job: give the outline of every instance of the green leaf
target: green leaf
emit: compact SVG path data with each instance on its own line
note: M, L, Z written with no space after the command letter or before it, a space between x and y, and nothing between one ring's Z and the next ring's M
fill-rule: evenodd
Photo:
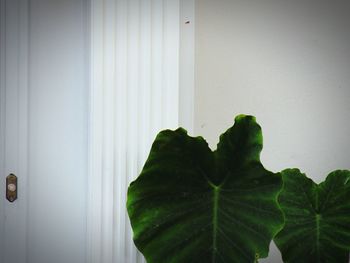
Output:
M284 184L284 188L279 197L280 206L285 215L285 227L274 239L276 244L281 251L284 262L313 263L323 262L332 263L346 263L349 259L350 239L350 171L335 171L329 174L326 181L318 185L308 178L297 169L288 169L282 172Z
M254 117L241 115L236 117L234 126L221 135L217 150L212 153L203 137L190 137L185 130L180 128L175 131L166 130L159 133L152 147L150 154L140 175L129 187L127 207L134 234L134 242L149 263L180 263L253 262L258 258L267 256L270 242L274 235L282 228L283 216L277 203L277 198L282 186L282 176L265 170L261 163L259 157L262 147L262 135L260 126L256 123Z

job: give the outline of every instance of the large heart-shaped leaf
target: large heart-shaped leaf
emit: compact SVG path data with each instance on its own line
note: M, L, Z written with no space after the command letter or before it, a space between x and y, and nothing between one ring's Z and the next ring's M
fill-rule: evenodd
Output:
M159 133L152 147L150 154L141 174L129 187L127 207L134 234L134 241L149 263L179 263L254 262L256 258L267 256L270 241L283 225L283 216L277 203L277 198L282 186L281 176L265 170L259 158L262 147L262 135L260 126L256 123L254 117L241 115L236 118L234 126L222 135L216 151L212 152L203 138L188 136L186 131L180 128L175 131L166 130Z
M322 262L333 263L346 263L349 259L350 239L350 172L339 170L331 173L324 182L318 185L308 178L297 169L289 169L282 172L284 184L284 188L279 197L280 205L285 215L285 226L281 232L275 237L275 242L281 251L284 262L294 263L318 263Z

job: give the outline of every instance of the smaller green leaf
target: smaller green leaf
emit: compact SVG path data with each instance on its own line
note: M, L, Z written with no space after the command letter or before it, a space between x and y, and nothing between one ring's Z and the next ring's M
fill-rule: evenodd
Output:
M350 239L350 172L338 170L330 173L325 181L318 185L308 178L297 169L286 169L282 174L284 184L284 188L279 197L279 201L281 208L285 215L285 226L281 232L276 236L274 240L277 246L281 251L284 262L294 263L318 263L322 262L333 263L345 263L349 261Z

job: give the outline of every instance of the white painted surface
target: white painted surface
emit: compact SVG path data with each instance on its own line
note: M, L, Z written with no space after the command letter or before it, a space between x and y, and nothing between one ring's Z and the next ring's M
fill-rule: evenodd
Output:
M179 98L180 30L180 5L178 0L117 0L101 1L92 1L91 20L91 104L89 168L88 251L88 262L99 263L121 262L126 263L145 262L132 241L132 232L126 209L127 190L129 183L138 176L147 157L153 140L159 131L166 128L177 128L179 124L179 107L182 103Z
M187 130L192 136L194 127L194 100L195 70L194 64L195 60L195 0L180 0L180 25L179 68L179 125Z
M0 263L7 263L61 263L86 262L86 206L87 172L87 148L88 86L86 80L86 2L82 0L51 1L43 0L1 0L1 161L0 240ZM18 200L11 204L4 199L5 178L11 171L19 177Z
M290 0L286 1L270 0L257 1L235 0L198 0L196 4L196 40L195 133L204 136L214 148L221 133L233 124L234 115L242 113L255 115L262 126L264 135L264 149L262 153L262 161L267 168L273 171L279 171L288 167L298 167L317 182L323 181L328 173L334 169L350 169L350 126L348 122L350 118L350 3L345 0L328 1L322 0L296 1ZM279 253L273 246L271 254L265 262L282 262Z
M28 48L27 25L27 3L24 1L1 1L1 16L0 44L1 53L0 57L1 63L1 129L1 182L2 186L0 191L2 198L0 204L0 222L1 226L0 231L1 238L0 257L0 262L25 262L26 254L26 238L27 190L26 186L27 178L27 112L28 72L27 67L28 57L27 46ZM9 203L5 197L6 185L5 187L6 176L11 173L15 173L18 178L18 200L13 203Z
M81 0L68 1L40 0L0 0L1 23L0 52L1 61L0 126L0 167L2 182L11 171L19 177L19 199L11 205L3 198L0 203L0 262L5 263L118 262L131 263L144 261L133 244L131 230L125 207L127 186L140 172L156 134L164 128L177 128L180 123L191 132L193 119L194 43L194 1L164 0L127 1L121 0L91 1L91 15L89 1ZM4 198L5 184L0 189L0 193ZM91 16L91 24L87 23Z

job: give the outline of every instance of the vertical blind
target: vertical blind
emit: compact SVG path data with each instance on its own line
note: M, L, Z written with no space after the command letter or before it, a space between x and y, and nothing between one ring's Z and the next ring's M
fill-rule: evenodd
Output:
M143 258L137 251L132 240L132 232L126 209L127 190L129 183L138 176L147 157L153 140L158 132L165 128L176 128L179 124L179 15L180 5L179 0L91 0L91 98L90 143L89 179L88 258L90 262L108 263L113 262L127 263L144 262Z

